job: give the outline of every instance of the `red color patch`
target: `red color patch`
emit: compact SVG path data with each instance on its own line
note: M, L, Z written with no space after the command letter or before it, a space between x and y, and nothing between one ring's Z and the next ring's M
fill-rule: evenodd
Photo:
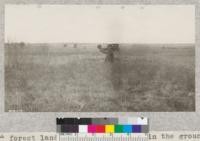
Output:
M96 128L96 132L99 133L105 133L105 125L97 125Z

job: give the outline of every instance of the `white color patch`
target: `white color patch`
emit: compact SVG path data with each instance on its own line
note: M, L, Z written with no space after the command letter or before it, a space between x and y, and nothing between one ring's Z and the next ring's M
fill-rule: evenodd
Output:
M79 125L79 133L88 133L88 126L86 125Z

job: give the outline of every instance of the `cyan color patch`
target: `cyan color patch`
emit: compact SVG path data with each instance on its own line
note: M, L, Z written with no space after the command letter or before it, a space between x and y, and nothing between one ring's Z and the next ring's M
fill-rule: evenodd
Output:
M132 125L123 125L123 132L126 133L132 133Z

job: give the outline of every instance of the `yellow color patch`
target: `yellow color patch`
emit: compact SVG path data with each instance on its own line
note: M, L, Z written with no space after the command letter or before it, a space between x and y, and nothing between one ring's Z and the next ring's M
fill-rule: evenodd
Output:
M106 125L105 128L105 132L108 133L114 133L114 125Z

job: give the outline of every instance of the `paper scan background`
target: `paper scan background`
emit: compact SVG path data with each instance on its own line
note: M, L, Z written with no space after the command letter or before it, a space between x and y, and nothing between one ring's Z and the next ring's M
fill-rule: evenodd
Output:
M111 1L103 0L42 0L28 0L30 1L22 0L1 0L0 3L0 132L52 132L56 131L56 117L111 117L134 116L144 116L149 117L150 121L150 130L155 131L160 131L191 130L200 130L200 87L199 83L200 79L200 48L199 50L200 42L200 0L192 0L188 1L184 0L124 0L126 1L118 0L109 0ZM7 4L98 4L116 4L120 5L149 4L175 4L179 5L186 4L194 4L196 7L196 30L196 57L195 55L196 67L196 112L147 112L137 113L133 112L123 113L119 112L115 113L105 113L101 112L97 113L54 113L50 112L46 113L4 113L4 5Z

